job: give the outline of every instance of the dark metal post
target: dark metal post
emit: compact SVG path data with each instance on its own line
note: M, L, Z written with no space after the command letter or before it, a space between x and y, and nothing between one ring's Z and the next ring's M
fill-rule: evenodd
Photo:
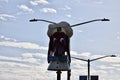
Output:
M90 80L90 59L88 59L88 80Z
M57 72L57 80L61 80L61 71L57 71L56 74Z
M71 70L68 70L67 73L67 80L70 80L71 72Z

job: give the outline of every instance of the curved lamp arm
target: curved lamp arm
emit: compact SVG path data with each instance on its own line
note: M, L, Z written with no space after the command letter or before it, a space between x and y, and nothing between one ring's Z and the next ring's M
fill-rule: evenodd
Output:
M89 61L94 61L100 59L108 57L116 57L116 55L109 55L101 57L94 59L93 59Z
M111 21L108 19L104 18L102 19L97 19L84 22L72 25L70 26L73 27L81 25L88 23L94 22L97 21Z
M86 61L87 63L88 60L78 58L74 57L70 57L72 58L83 61Z
M57 24L57 23L50 21L42 19L32 19L28 21L32 22L41 21L50 23Z

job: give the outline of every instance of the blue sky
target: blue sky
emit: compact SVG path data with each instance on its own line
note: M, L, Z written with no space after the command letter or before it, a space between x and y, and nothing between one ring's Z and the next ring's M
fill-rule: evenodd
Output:
M119 19L120 15L120 4L119 6L120 1L118 0L0 0L0 75L0 79L5 80L29 80L44 80L48 79L51 80L56 80L56 73L54 72L47 71L47 67L48 65L46 59L48 47L49 39L47 35L48 23L42 22L30 23L29 20L35 18L37 18L49 20L58 23L62 21L66 21L72 25L78 23L90 20L97 19L107 18L111 20L108 22L96 22L79 26L73 28L74 34L71 39L71 55L77 57L86 59L91 58L91 59L106 55L115 54L119 56L116 58L108 58L102 59L91 64L91 74L95 75L99 75L101 80L111 80L116 79L116 80L120 78L119 73L120 75L120 57L119 59L120 53L120 29L119 25L120 25ZM72 77L71 75L72 80L78 80L80 74L81 75L86 75L87 73L87 64L81 61L79 61L72 59L71 67L72 71ZM62 79L66 78L65 74L67 74L64 72Z

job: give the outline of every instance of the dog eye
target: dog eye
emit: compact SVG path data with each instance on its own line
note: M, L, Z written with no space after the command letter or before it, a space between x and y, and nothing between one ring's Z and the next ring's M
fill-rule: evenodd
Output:
M54 43L57 39L55 38L53 39Z
M60 42L63 42L64 40L64 38L62 38L61 37Z

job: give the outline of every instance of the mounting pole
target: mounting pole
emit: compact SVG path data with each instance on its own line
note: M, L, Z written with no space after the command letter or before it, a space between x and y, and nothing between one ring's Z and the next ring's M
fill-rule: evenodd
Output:
M71 72L71 70L68 70L67 73L67 80L70 80Z
M87 76L88 80L91 80L90 73L90 59L88 59L88 78Z
M60 71L55 72L57 73L57 80L61 80L61 73L63 72Z

